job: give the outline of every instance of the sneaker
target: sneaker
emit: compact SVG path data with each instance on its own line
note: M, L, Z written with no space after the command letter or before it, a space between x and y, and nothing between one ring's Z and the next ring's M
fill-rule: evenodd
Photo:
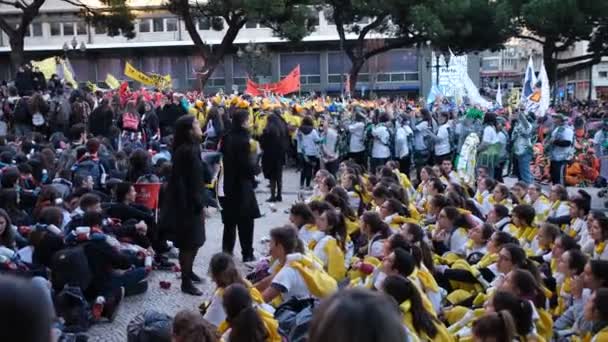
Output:
M102 317L106 318L111 322L113 322L117 314L119 306L123 299L125 295L125 287L120 287L116 292L115 296L110 300L106 302L103 308Z

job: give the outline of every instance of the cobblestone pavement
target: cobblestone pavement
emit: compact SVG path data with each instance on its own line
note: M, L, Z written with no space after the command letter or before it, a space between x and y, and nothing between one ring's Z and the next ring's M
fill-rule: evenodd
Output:
M147 310L154 310L172 315L183 309L191 309L196 310L200 304L211 296L215 286L208 277L203 284L197 285L205 294L201 297L195 297L182 294L180 290L180 280L176 272L154 271L149 278L149 287L147 292L141 295L125 298L114 321L110 323L103 323L95 325L89 330L90 341L110 341L123 342L127 340L126 333L128 322L136 315ZM272 211L270 205L265 202L269 196L269 190L266 186L267 181L263 181L258 187L256 192L258 201L263 217L255 221L254 246L258 252L261 246L260 239L268 234L271 229L288 221L288 215L284 212L296 200L299 189L299 175L292 170L286 170L284 174L283 202L275 205L276 211ZM207 241L200 250L195 261L195 272L200 276L207 275L208 263L212 255L221 251L222 225L219 213L211 213L206 222ZM158 283L163 280L171 282L171 288L167 290L161 289ZM235 251L236 260L240 261L240 248L238 242Z
M213 284L208 277L204 284L197 285L205 294L201 297L195 297L182 294L180 290L180 281L176 272L154 271L149 278L149 288L147 292L141 295L125 298L114 322L94 325L88 332L91 341L111 341L122 342L126 341L126 329L129 321L138 314L147 310L154 310L173 315L183 309L191 309L196 310L200 303L209 298L214 290ZM257 189L257 197L263 217L255 221L255 230L254 245L257 251L261 250L260 238L268 236L269 230L288 221L288 215L284 212L296 200L299 189L299 175L293 170L285 170L283 181L284 185L283 202L275 205L276 211L272 210L269 204L265 202L269 195L269 190L266 186L267 182L263 181ZM199 276L207 275L208 263L213 254L221 251L222 225L219 213L212 213L206 222L207 241L200 250L195 262L195 271ZM593 199L592 207L598 209L603 208L603 200L597 196L598 189L587 188ZM166 290L161 289L158 283L162 280L168 281L172 284L170 289ZM238 242L235 251L236 260L240 261L240 248ZM505 182L509 187L516 181L509 177ZM568 188L571 194L576 192L577 188ZM550 191L548 186L544 186L546 192Z

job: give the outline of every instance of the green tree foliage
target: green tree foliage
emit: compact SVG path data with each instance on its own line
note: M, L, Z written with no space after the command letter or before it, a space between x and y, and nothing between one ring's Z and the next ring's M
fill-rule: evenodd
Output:
M272 29L275 35L290 41L299 41L313 30L313 22L311 18L317 14L310 6L314 2L306 0L204 0L197 1L184 0L167 0L167 8L182 19L198 53L203 57L205 63L201 70L197 70L200 76L201 87L203 86L227 53L233 49L233 43L239 32L249 20L257 21L263 26ZM220 44L212 48L204 39L197 29L197 23L200 19L209 21L212 30L221 31L226 25L226 30Z
M24 62L24 38L30 25L39 14L40 9L48 0L0 0L0 5L11 7L17 10L17 15L11 13L10 18L0 16L0 30L6 33L9 38L9 42L11 49L11 63L15 69ZM127 6L127 0L99 0L101 7L92 7L88 5L83 1L77 0L58 0L74 6L80 9L80 15L93 24L105 26L110 36L116 36L121 34L128 38L135 37L133 21L134 17Z
M542 47L543 57L550 81L554 81L555 75L564 76L572 74L579 70L585 69L600 62L602 56L608 55L608 1L586 0L510 0L513 11L517 14L515 19L519 29L517 37L539 43ZM559 54L567 51L573 47L575 43L581 41L589 41L587 54L571 58L560 58Z

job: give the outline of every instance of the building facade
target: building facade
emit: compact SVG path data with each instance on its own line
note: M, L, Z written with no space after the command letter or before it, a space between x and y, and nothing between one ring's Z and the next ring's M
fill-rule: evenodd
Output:
M107 73L124 80L123 70L126 62L145 72L171 75L174 89L192 89L200 87L196 72L204 61L195 54L192 41L181 20L161 8L161 1L134 0L131 5L139 9L135 25L136 37L129 40L121 36L108 37L104 28L91 26L77 15L77 8L59 0L48 0L42 8L41 13L30 27L25 42L26 60L38 60L53 56L65 56L70 60L77 82L91 81L103 87ZM345 77L350 67L350 61L340 49L338 35L334 24L327 19L323 12L319 10L314 31L300 43L287 42L273 35L272 31L253 21L247 23L236 39L233 49L216 69L207 83L205 90L210 92L222 89L227 92L244 90L247 75L254 75L259 82L276 82L296 65L300 65L302 92L315 91L326 93L340 93L345 85ZM402 94L412 98L427 93L431 86L431 72L430 49L409 48L388 51L369 60L362 69L357 84L357 93ZM10 80L15 73L10 66L8 36L2 32L0 36L0 79ZM224 32L212 30L208 21L201 20L196 24L201 37L212 46L220 43ZM264 47L263 54L254 56L236 52L248 44ZM370 35L367 44L380 47L388 39L378 34ZM479 60L472 59L471 63L472 79L478 85ZM9 19L16 14L10 6L0 5L0 15ZM357 37L352 35L346 38L353 39Z

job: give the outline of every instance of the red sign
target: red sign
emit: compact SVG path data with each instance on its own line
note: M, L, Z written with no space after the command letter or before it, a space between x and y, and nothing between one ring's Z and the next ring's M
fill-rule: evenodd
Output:
M158 209L159 205L159 196L160 190L162 183L135 183L134 187L137 193L135 202L144 206L152 210Z

